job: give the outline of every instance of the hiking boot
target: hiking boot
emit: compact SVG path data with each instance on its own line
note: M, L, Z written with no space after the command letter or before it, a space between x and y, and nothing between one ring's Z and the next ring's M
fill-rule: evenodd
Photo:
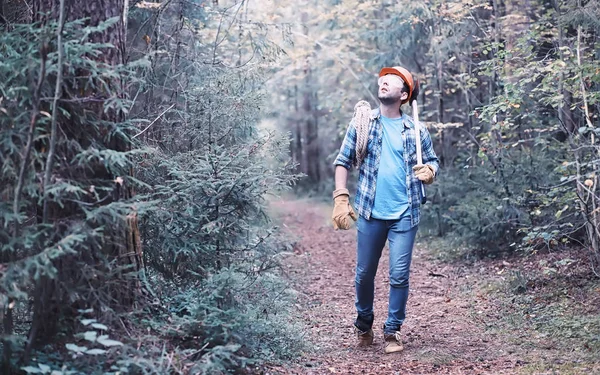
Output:
M384 350L386 354L388 354L398 352L400 352L404 349L402 344L400 330L397 331L391 334L385 334L384 332L385 348Z
M372 329L368 329L367 331L362 331L356 327L354 327L354 330L356 334L358 341L357 346L360 347L364 347L372 345L373 343L374 334Z
M357 337L358 341L358 347L364 347L372 345L374 336L372 328L374 317L371 313L371 315L362 316L358 315L354 323L354 331Z

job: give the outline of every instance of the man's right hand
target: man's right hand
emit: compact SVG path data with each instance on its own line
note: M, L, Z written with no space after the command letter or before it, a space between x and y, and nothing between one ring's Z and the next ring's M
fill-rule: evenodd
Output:
M334 206L332 217L333 224L335 229L349 230L350 226L350 218L355 221L358 219L354 211L349 202L349 193L348 189L343 189L338 189L333 192Z

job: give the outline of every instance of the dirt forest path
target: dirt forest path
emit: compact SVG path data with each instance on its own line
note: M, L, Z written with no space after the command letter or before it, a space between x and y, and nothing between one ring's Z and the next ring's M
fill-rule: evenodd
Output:
M302 296L303 303L298 312L299 317L309 328L308 340L314 343L314 351L302 357L297 366L271 369L274 374L508 374L518 373L519 360L506 345L485 331L485 323L477 318L478 314L494 314L479 310L487 307L477 304L477 296L469 292L474 276L470 270L433 261L427 254L424 243L418 241L415 247L411 272L411 282L406 321L402 330L405 349L403 353L383 355L383 340L381 327L387 315L388 277L388 251L384 250L376 279L375 312L375 344L367 349L356 348L352 328L352 321L355 315L354 304L355 229L335 232L329 222L329 207L325 204L309 200L274 201L273 208L294 240L294 256L288 259L286 267Z

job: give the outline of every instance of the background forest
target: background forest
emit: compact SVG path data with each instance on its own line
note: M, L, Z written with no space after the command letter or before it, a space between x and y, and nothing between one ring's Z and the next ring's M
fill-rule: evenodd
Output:
M333 185L333 162L357 100L366 99L375 107L376 77L381 66L403 65L421 79L420 116L433 136L442 171L437 182L430 186L421 233L443 240L446 258L492 257L579 248L581 259L565 258L563 262L585 264L589 278L600 277L600 126L600 2L596 0L351 1L183 0L152 1L96 0L0 0L0 298L2 373L80 374L103 373L163 374L172 373L213 374L251 370L264 363L294 358L304 347L302 328L293 317L297 293L290 287L280 262L293 245L268 210L269 197L293 188L296 194L329 198Z

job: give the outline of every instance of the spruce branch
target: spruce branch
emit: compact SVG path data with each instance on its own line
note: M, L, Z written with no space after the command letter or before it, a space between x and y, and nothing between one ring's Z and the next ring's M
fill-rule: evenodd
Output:
M45 43L43 43L41 50L41 62L38 80L34 93L32 102L33 106L29 129L27 142L21 165L17 186L15 190L15 195L13 203L14 224L13 233L13 237L17 238L19 234L19 220L18 218L21 194L24 186L24 182L30 158L33 145L33 141L35 130L35 126L39 114L40 98L41 91L45 77L47 50Z

